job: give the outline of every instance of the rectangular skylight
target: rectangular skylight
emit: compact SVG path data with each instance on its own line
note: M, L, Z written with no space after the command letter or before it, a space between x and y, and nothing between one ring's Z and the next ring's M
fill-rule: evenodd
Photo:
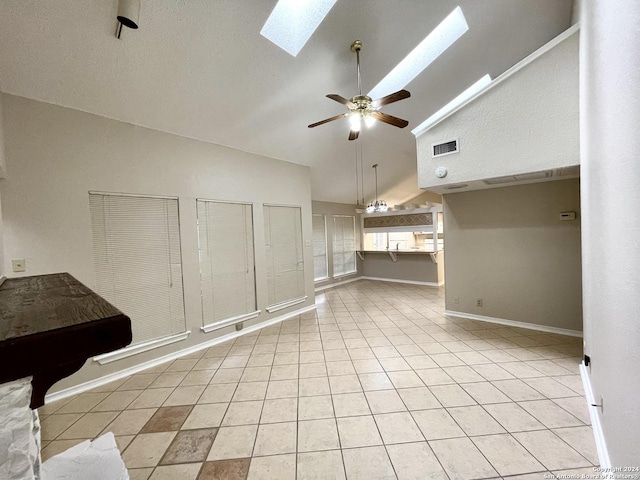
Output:
M434 124L471 98L477 93L491 83L491 78L489 74L486 74L439 110L428 118L414 129L411 131L415 135L425 130Z
M337 0L279 0L264 25L260 33L266 38L290 54L295 57L303 47L331 9Z
M468 30L469 28L461 8L458 6L412 51L367 94L375 100L389 94L402 89Z

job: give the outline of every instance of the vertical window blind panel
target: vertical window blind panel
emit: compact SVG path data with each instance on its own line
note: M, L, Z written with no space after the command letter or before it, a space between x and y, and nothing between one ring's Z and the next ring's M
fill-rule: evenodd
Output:
M90 206L94 260L97 292L131 318L134 344L185 331L185 322L179 225L178 204L177 199L90 194Z
M268 302L269 306L277 305L284 302L300 298L305 295L304 274L304 264L302 234L301 207L275 206L264 205L265 237L265 246L267 261L267 276Z
M253 233L252 208L250 204L231 203L197 200L200 269L203 312L203 324L206 325L256 311L255 271Z
M326 231L326 223L324 215L316 214L312 214L313 238L313 247L314 269L314 280L324 279L328 277L327 252Z
M356 272L356 244L355 217L351 216L333 215L334 226L333 247L333 270L334 276L338 276Z

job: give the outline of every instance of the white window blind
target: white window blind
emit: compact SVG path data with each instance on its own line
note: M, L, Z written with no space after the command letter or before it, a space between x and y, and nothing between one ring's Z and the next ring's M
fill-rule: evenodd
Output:
M185 322L178 210L178 201L174 198L167 198L98 194L89 194L94 262L97 285L97 292L131 318L134 344L171 335L185 331Z
M251 204L234 203L197 200L200 270L203 313L203 325L210 325L256 312L256 298L252 206Z
M267 263L267 273L268 303L270 307L274 307L304 298L305 293L304 276L304 263L301 218L301 208L297 207L264 205L265 239L265 244Z
M333 273L334 277L348 274L356 272L356 244L355 217L351 216L333 215L334 226L333 245Z
M324 215L318 214L312 214L313 238L313 247L314 269L314 281L322 280L328 278L327 250L326 227L326 220Z

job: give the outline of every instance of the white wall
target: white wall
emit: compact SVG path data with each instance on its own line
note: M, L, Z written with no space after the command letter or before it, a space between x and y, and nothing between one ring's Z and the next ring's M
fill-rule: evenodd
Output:
M446 185L468 183L467 190L490 187L480 180L507 175L540 171L579 164L578 64L578 33L576 32L513 74L506 72L498 84L498 80L483 93L451 115L417 137L419 188L447 194ZM460 152L432 159L432 144L448 141L455 138L459 140ZM448 170L447 177L440 179L435 174L435 169L441 165Z
M579 180L574 179L527 185L444 195L446 310L578 331L582 331L580 230L580 201ZM561 211L575 211L578 217L573 221L559 221ZM483 298L483 307L475 306L475 298ZM458 296L458 305L453 301Z
M192 333L185 341L102 366L90 361L76 374L53 389L94 378L234 331L232 327L207 334L200 331L202 324L196 222L196 198L253 202L258 306L263 312L258 319L245 323L246 326L314 303L312 246L305 244L305 289L308 299L305 303L271 315L267 314L266 261L264 243L263 203L302 206L303 240L312 241L311 214L310 168L139 127L66 108L4 94L6 148L9 177L1 182L5 233L5 263L8 271L11 258L26 258L27 275L67 271L92 288L94 284L88 190L96 191L175 196L179 197L185 303L187 327Z
M0 90L0 184L5 177L6 173L5 142L4 137L4 127L2 94ZM3 239L4 235L1 199L0 200L0 276L5 275L4 256L4 250Z
M640 363L640 166L639 156L640 146L640 4L637 0L591 0L582 3L582 36L580 46L581 150L582 180L581 184L583 221L582 239L583 251L583 291L586 353L591 356L590 377L596 400L604 399L601 415L602 425L612 465L619 467L640 465L640 375L637 370Z

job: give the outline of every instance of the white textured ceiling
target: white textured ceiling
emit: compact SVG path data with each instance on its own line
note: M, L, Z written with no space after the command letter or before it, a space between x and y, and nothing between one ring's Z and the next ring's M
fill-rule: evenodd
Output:
M409 131L486 73L497 76L570 26L572 0L339 0L297 57L291 56L258 34L277 0L142 0L139 31L124 29L121 41L114 37L117 0L0 0L0 85L4 92L45 101L152 128L293 162L311 166L313 199L354 204L356 199L355 142L347 141L348 123L345 119L309 130L306 125L344 111L344 107L324 97L328 92L350 97L356 94L355 59L349 47L353 40L362 39L361 66L364 92L372 88L456 6L461 5L470 30L405 88L411 91L411 98L383 108L384 112L407 119L411 125L401 130L383 123L361 133L364 164L366 201L373 199L373 163L378 163L380 197L392 205L417 196L415 139Z

